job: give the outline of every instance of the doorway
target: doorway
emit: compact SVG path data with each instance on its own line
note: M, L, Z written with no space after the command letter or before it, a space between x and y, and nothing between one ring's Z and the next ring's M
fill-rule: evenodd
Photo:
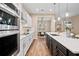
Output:
M37 28L38 36L44 36L44 33L47 32L51 32L51 17L41 16L39 18L38 16L37 24Z

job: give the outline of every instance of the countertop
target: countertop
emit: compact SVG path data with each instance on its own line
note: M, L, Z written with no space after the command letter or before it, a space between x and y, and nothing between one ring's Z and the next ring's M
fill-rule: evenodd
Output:
M19 31L17 30L13 31L0 31L0 37L3 37L15 34L19 33Z
M70 37L68 37L64 34L66 33L60 33L59 36L54 36L50 35L55 33L58 34L57 32L56 32L46 32L46 34L47 34L51 37L53 38L60 43L69 50L73 53L75 54L79 54L79 39Z
M20 34L20 39L22 39L28 36L34 32L32 31L27 34Z

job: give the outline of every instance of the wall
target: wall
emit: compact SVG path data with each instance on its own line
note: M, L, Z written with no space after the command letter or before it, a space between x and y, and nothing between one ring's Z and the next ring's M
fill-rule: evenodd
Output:
M79 16L72 16L74 17L69 17L71 18L73 27L72 32L76 34L79 34Z
M68 18L70 19L72 23L72 27L73 27L71 31L72 32L75 34L79 34L79 16L72 16ZM62 25L63 31L65 31L63 23ZM67 19L65 18L61 19L63 20Z
M40 16L44 16L51 17L51 32L55 31L55 24L53 20L54 20L54 15L52 14L33 14L31 15L32 17L32 21L33 19L32 23L34 24L32 24L34 32L34 38L37 39L37 18Z
M20 34L27 33L27 30L29 30L29 32L32 31L32 19L28 12L22 7L21 11L21 15L20 26Z

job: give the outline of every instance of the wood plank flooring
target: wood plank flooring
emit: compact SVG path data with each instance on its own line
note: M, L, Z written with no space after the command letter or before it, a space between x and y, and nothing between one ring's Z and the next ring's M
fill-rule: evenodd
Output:
M45 38L39 37L37 38L39 39L35 39L32 45L26 55L27 56L50 56L51 55L46 44L46 42Z

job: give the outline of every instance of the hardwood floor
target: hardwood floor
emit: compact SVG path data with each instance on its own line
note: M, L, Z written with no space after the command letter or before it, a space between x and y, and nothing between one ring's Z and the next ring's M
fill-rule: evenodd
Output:
M38 39L35 39L32 45L26 55L27 56L50 56L51 55L46 44L46 41L44 37L38 37Z

